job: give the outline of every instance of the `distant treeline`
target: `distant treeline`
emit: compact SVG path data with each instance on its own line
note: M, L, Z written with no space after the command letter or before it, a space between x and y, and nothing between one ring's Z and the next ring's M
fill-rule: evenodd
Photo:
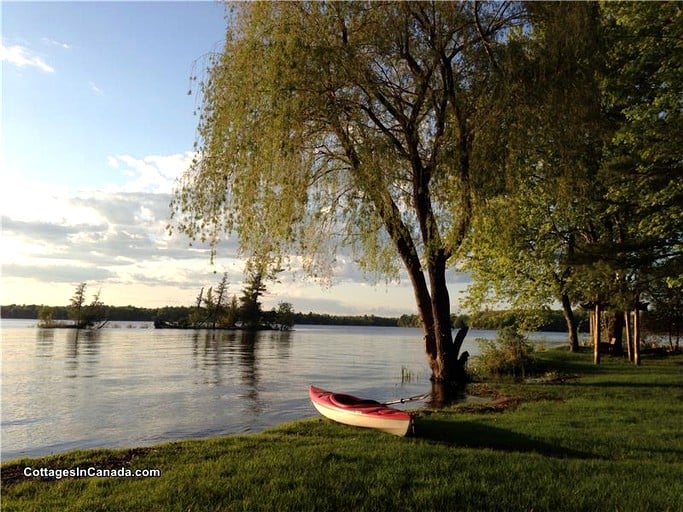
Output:
M168 306L160 308L146 308L130 306L104 306L105 318L110 321L147 321L162 320L168 322L178 322L188 317L193 311L194 307L174 306ZM398 326L398 318L381 317L373 315L351 316L341 316L309 312L309 313L294 313L294 323L308 325L348 325L371 326ZM38 319L41 305L13 305L2 306L0 310L0 318L9 319ZM68 306L53 306L52 311L54 320L68 320Z
M451 315L451 323L454 328L459 328L467 324L471 329L496 330L517 324L521 320L518 312L507 310L488 310L471 314ZM548 310L538 314L540 324L535 330L547 332L567 332L567 326L561 310ZM418 315L402 315L398 320L398 326L405 327L420 327ZM582 310L578 310L574 312L581 332L588 332L589 328L587 313Z
M397 318L368 315L353 316L295 312L293 324L306 325L341 325L397 327L420 327L418 316L405 314ZM181 306L168 306L160 308L146 308L131 306L110 306L104 305L104 318L109 321L147 321L162 320L168 322L180 322L191 314L194 308ZM503 310L488 310L469 315L465 314L450 316L454 329L466 324L472 329L497 330L514 324L519 318L516 312ZM0 319L39 319L39 311L44 306L38 305L13 305L0 306ZM541 324L536 330L545 331L566 332L566 324L561 311L547 310L539 314L543 320ZM653 332L666 332L666 326L658 325L656 312L645 311L642 319L643 327ZM580 331L588 333L589 327L587 313L582 309L576 309L575 313ZM68 306L51 306L53 321L68 320Z
M177 320L187 315L192 308L190 307L174 307L168 306L161 308L145 308L130 306L110 306L104 305L104 312L105 318L110 321L153 321L158 318L166 320ZM1 306L0 313L0 318L9 319L39 319L39 310L44 306L38 305L13 305ZM68 313L68 306L51 306L54 320L66 320L69 318Z
M338 325L375 326L394 327L398 326L398 319L390 317L382 317L373 315L351 316L341 316L337 315L321 314L310 312L306 314L302 313L295 313L294 318L294 323L302 325Z
M334 315L309 312L307 313L294 313L294 324L305 325L335 325L420 327L417 315L403 315L399 318L370 315L353 316L349 315ZM189 316L194 308L181 306L168 306L160 308L146 308L131 306L108 306L104 305L104 317L110 321L148 321L161 320L169 322L178 322ZM465 324L474 329L496 330L514 324L518 316L513 311L484 311L470 315L451 315L453 327L458 328ZM1 306L0 317L7 319L39 319L40 305L14 305ZM548 311L543 313L545 322L538 330L562 332L567 330L561 311ZM53 306L53 320L65 320L69 319L67 306ZM577 310L576 314L581 328L588 330L587 316L583 310Z

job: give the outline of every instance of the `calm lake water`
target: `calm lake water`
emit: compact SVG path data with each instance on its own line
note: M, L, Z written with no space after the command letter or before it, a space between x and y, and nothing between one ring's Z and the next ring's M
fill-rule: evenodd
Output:
M138 322L109 324L107 328L89 332L66 329L37 329L35 321L3 320L0 328L2 356L1 456L3 460L56 453L78 448L143 446L172 440L259 431L282 422L317 415L308 398L308 384L385 401L421 394L430 389L429 374L419 329L369 327L297 326L293 332L271 332L246 333L227 331L155 330L151 324ZM478 351L477 337L493 338L493 331L471 331L463 347L473 355ZM556 333L538 334L548 346L564 344L567 335Z

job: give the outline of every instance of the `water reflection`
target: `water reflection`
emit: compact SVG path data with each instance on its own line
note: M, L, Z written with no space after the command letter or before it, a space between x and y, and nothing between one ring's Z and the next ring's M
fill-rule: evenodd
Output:
M276 356L279 361L285 362L289 359L291 351L293 332L291 331L273 331L270 338L274 343L276 352Z
M222 331L201 330L192 332L192 353L194 361L193 368L211 372L211 380L205 383L219 385L234 381L234 369L238 370L241 383L251 387L257 386L259 381L259 358L284 362L289 358L291 350L292 332L268 331Z
M182 438L239 432L253 432L278 423L315 414L307 395L308 384L314 383L330 389L350 392L378 399L387 400L424 393L428 384L427 378L401 383L401 368L408 367L421 376L425 362L419 338L411 329L331 328L298 328L292 332L264 331L257 332L126 329L107 328L96 330L8 328L3 322L2 457L48 454L74 448L102 446L135 446Z
M83 362L83 369L84 373L80 375L82 377L93 377L97 375L96 368L99 363L99 357L102 333L99 329L93 330L69 329L66 337L65 352L65 376L68 378L75 378L79 376L78 371L79 367Z
M203 383L215 386L223 384L229 380L230 373L225 371L232 367L239 354L238 345L242 333L235 331L221 331L199 330L192 333L193 356L194 362L193 367L198 370L210 373L210 378L204 379Z
M53 356L54 340L55 336L54 329L36 329L36 357L45 357L49 358Z
M258 417L267 406L263 395L273 391L272 384L273 376L287 367L292 348L292 333L276 331L221 331L201 330L192 332L192 367L195 372L195 385L215 387L220 393L220 399L230 406L237 405L244 419Z

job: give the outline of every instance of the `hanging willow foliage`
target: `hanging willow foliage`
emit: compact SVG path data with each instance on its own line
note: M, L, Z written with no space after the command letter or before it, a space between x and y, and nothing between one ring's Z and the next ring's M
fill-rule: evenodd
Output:
M495 104L496 49L505 42L507 31L521 23L521 3L253 2L234 5L224 50L212 63L203 84L197 159L178 183L172 206L174 227L193 238L210 242L214 248L223 235L237 234L244 254L254 258L277 255L273 262L298 254L305 273L315 276L330 276L339 248L350 246L360 267L394 278L402 265L408 272L425 327L427 351L436 373L441 373L451 339L449 302L445 279L446 266L455 262L470 224L473 202L499 174L490 149L498 143L495 133L502 129Z

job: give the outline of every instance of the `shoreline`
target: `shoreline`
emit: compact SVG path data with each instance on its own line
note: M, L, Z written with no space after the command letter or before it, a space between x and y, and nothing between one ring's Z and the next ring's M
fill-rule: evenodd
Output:
M72 453L132 451L136 452L147 451L173 443L198 442L221 439L227 437L254 436L265 433L272 429L278 429L324 418L311 406L311 415L267 426L251 431L210 434L168 439L149 444L129 445L118 445L87 447L77 447L45 454L31 455L21 455L6 459L3 458L0 467L11 465L24 460L39 460L64 457ZM455 402L450 406L462 412L479 412L483 413L498 412L513 408L519 405L521 401L512 397L499 393L484 383L472 383L464 398ZM408 410L416 416L423 414L429 415L438 410L425 407L421 407ZM420 436L406 436L413 439ZM571 376L567 378L577 378L577 376ZM1 476L3 483L5 478Z
M54 457L62 457L76 452L123 451L142 451L174 443L195 442L237 436L255 436L271 430L321 418L311 406L311 414L308 416L258 428L247 432L233 432L172 438L145 444L133 445L117 445L86 447L77 447L50 453L34 455L21 455L6 459L3 456L0 468L23 460L39 460ZM508 395L498 390L499 385L495 382L474 382L469 385L465 400L455 402L445 410L453 409L458 412L479 413L500 412L517 407L529 398L521 398ZM566 383L586 376L573 373L562 373L548 377L529 377L520 385ZM683 366L683 353L665 354L656 349L643 351L644 357L661 358L681 358L679 365ZM430 415L441 410L434 410L427 407L421 407L409 411L418 416L422 414ZM592 352L584 346L578 354L588 355Z
M637 369L616 358L607 358L601 367L592 366L589 352L574 354L564 351L543 352L544 361L556 366L556 377L524 383L510 381L477 383L476 394L492 398L483 404L459 404L441 410L419 409L415 437L401 438L373 430L348 427L317 416L280 424L258 433L221 435L134 448L79 450L44 457L15 459L2 464L3 510L144 510L436 510L594 510L608 508L630 511L651 510L679 510L683 508L683 483L674 477L683 471L683 439L678 432L683 411L679 393L683 385L683 354L659 358L655 353L644 358L644 364ZM83 477L49 478L40 471L81 468Z

